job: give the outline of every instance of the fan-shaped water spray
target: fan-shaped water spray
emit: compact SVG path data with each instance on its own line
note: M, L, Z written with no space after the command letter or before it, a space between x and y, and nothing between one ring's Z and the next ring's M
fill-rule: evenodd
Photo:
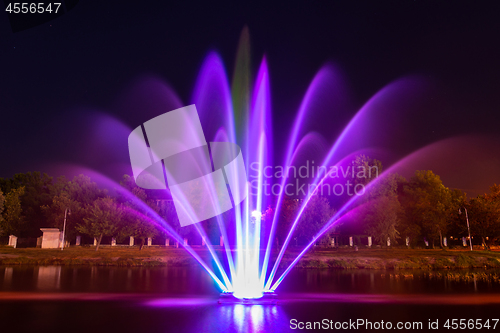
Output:
M395 89L406 84L396 82L380 92L362 108L352 119L329 149L319 148L315 159L322 160L314 172L314 159L312 163L312 178L307 191L303 191L298 180L296 184L304 194L295 193L294 199L300 201L300 207L279 250L275 245L275 237L282 205L289 193L285 189L292 185L288 176L277 177L273 172L273 137L271 115L271 96L268 64L264 56L252 84L249 66L249 45L244 33L240 46L232 88L230 90L225 68L219 56L213 51L206 57L199 74L192 99L199 113L202 126L209 138L216 142L234 142L241 146L247 172L254 172L253 179L248 183L246 198L223 215L216 216L217 226L224 241L220 252L210 244L210 238L203 223L195 223L194 228L206 243L215 271L199 257L195 257L212 276L223 292L232 293L236 298L245 299L260 298L267 292L274 292L288 272L312 245L340 219L361 196L355 187L356 194L323 225L316 231L312 240L308 240L304 249L295 255L279 277L275 280L286 251L303 215L312 199L331 180L333 170L346 168L354 177L354 165L348 165L361 151L359 137L354 145L346 144L358 128L365 128L372 105L389 98ZM282 165L295 172L297 157L301 154L310 152L307 147L324 146L322 136L306 128L317 110L328 107L329 112L339 111L334 106L326 106L323 100L329 89L339 89L340 81L338 74L330 64L320 69L311 83L304 97L293 125ZM272 219L263 219L263 212L271 205L276 206ZM193 213L187 198L180 198L180 202L187 214ZM176 240L181 238L170 226L167 230ZM342 99L333 91L334 99ZM188 245L187 250L194 256ZM154 214L155 219L160 217ZM277 256L272 258L274 252Z
M234 193L230 191L233 208L212 218L209 227L208 220L189 227L199 235L206 247L201 252L184 242L178 231L177 220L167 222L157 213L124 189L120 189L121 195L138 202L138 216L153 223L170 235L194 257L210 275L223 293L230 293L240 299L254 299L275 291L288 273L315 242L348 215L369 202L359 198L383 179L383 175L371 181L361 192L347 181L347 190L354 189L337 211L321 224L309 231L312 236L302 241L303 247L297 248L297 230L310 204L318 193L322 195L325 188L337 195L336 189L344 190L342 180L332 176L340 173L345 178L354 177L354 161L358 155L371 155L374 132L369 129L376 115L387 115L386 108L404 109L404 97L423 84L418 77L396 81L381 90L352 116L329 148L327 138L315 131L315 125L336 120L335 113L346 113L345 90L340 73L331 63L321 68L311 82L300 104L285 147L274 147L271 105L271 84L268 63L264 56L253 79L251 74L248 36L246 30L242 35L231 87L224 64L215 51L208 54L200 69L191 100L196 106L207 141L235 143L240 147L248 177L246 200L234 202ZM132 120L140 124L167 111L183 105L174 91L154 78L142 80L129 90L122 103L116 105L127 114L144 106L145 114L132 116ZM291 198L297 202L298 209L284 233L279 223L284 203ZM182 209L188 216L194 214L187 198L180 198ZM220 246L213 245L214 225L221 240ZM283 160L278 164L274 151L283 151ZM302 177L303 159L307 159L307 177ZM109 187L120 188L103 176L99 176ZM277 231L282 235L282 244L277 243ZM214 160L211 164L202 168L214 169ZM289 246L295 238L295 247L290 251ZM154 160L162 159L153 152ZM237 179L229 179L229 183L237 183ZM288 189L294 189L294 194L289 193ZM384 123L383 119L378 119L379 124Z

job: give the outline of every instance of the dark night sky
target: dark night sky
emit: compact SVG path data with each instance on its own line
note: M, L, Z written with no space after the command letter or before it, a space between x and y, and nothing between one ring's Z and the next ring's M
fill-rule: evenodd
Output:
M99 170L99 160L86 161L87 154L77 153L86 138L85 113L100 112L112 115L131 127L138 126L137 119L121 113L115 101L134 82L145 75L154 75L169 83L187 105L203 58L211 49L219 52L231 77L240 33L246 24L250 30L254 70L265 53L270 67L274 123L278 145L288 134L294 115L309 83L324 63L331 62L341 70L352 95L352 108L330 120L335 134L372 95L394 80L411 75L418 75L433 82L429 102L418 110L407 126L407 135L395 153L400 158L429 144L457 136L465 136L443 149L457 153L445 163L434 159L435 171L441 175L447 186L463 188L471 193L486 191L488 185L500 182L499 136L500 86L500 6L494 2L380 1L329 1L322 4L309 1L272 4L249 2L238 4L232 2L216 5L206 3L190 4L180 1L108 1L83 1L63 16L29 30L13 33L5 13L0 14L0 177L11 177L14 173L39 170L48 171L47 164L68 163L83 165ZM118 151L128 156L125 143ZM436 159L443 154L425 153ZM393 141L400 140L395 130ZM330 140L332 134L321 132Z

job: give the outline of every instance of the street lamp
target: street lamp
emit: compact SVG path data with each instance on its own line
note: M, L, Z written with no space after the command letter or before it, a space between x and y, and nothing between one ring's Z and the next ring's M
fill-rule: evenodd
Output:
M468 230L469 237L470 249L472 251L473 251L472 244L472 240L471 236L469 223L467 209L464 207L466 218ZM459 214L462 214L461 209L459 209Z
M65 235L65 231L66 225L67 215L71 215L71 212L69 208L66 208L65 210L64 221L63 228L62 243L61 250L65 249L64 248Z

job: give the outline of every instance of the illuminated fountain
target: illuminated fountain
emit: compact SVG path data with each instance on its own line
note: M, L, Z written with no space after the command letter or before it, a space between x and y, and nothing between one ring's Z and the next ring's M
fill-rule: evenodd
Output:
M354 207L358 196L354 196L325 223L317 230L315 235L285 268L280 271L283 257L303 214L312 198L314 190L328 180L329 173L318 173L312 177L311 189L302 199L300 207L278 252L274 242L280 213L286 191L280 191L274 198L265 192L265 167L273 164L273 142L269 72L265 57L261 62L255 80L251 80L248 32L244 31L241 38L231 89L222 61L214 51L206 57L199 74L191 101L196 107L204 135L212 140L209 145L202 137L195 147L208 147L205 154L212 157L202 169L217 171L216 143L236 143L241 149L242 160L247 173L251 170L259 175L246 187L244 195L237 195L238 190L231 186L239 182L236 174L225 168L225 180L232 193L230 209L216 209L219 213L224 212L232 214L231 225L224 220L228 215L214 214L223 240L223 254L219 257L201 223L191 224L205 241L212 260L212 265L207 263L188 245L184 245L183 239L173 228L145 204L141 204L146 214L136 213L162 227L197 260L213 279L227 298L231 295L240 300L258 299L273 294L285 277L311 246ZM338 75L332 66L327 65L320 70L311 83L302 101L291 130L282 165L287 166L297 163L297 157L321 139L317 133L306 131L306 125L313 111L321 108L324 103L341 103L342 95ZM415 89L415 80L404 80L388 86L376 95L352 118L331 147L323 154L321 165L343 165L358 154L366 152L358 134L360 130L366 132L372 110L394 96L400 96L400 87ZM151 147L151 160L166 170L170 188L172 176L169 172L167 159ZM139 127L134 131L146 145L145 133L150 131L145 123L143 128ZM269 205L276 206L272 219L263 220L263 213ZM188 200L179 200L186 215L192 214ZM277 184L283 190L287 184L287 178L283 177ZM155 189L167 188L164 180L160 187L148 187ZM177 101L173 104L182 108L182 103ZM239 154L236 148L232 153L233 157ZM328 122L335 118L330 116Z

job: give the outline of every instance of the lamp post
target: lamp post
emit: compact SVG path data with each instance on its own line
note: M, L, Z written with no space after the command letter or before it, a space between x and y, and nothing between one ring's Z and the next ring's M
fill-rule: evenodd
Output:
M473 251L472 244L472 240L470 231L470 227L468 217L467 209L464 207L466 218L468 230L469 238L470 250ZM462 214L461 209L459 209L459 214Z
M67 216L71 214L71 212L69 208L66 208L65 210L64 221L63 228L62 243L61 250L65 249L64 248L65 234L65 232Z

